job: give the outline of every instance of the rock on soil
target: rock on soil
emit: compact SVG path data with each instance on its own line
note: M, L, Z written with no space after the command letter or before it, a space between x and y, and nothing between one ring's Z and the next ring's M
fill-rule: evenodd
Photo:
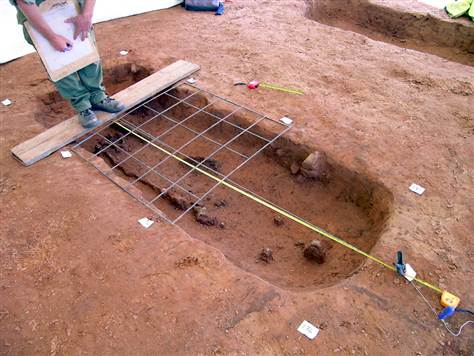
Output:
M301 248L303 248L304 250L305 245L304 241L300 241L302 240L296 242L295 241L294 246Z
M303 176L321 181L326 181L326 182L330 180L330 175L331 167L327 161L327 157L325 153L317 151L315 151L308 156L303 162L301 166L301 172Z
M291 163L290 168L291 174L296 175L300 170L300 164L299 166L298 162L295 161Z
M211 159L206 159L205 157L197 156L193 156L188 159L185 161L195 166L197 163L195 162L201 163L201 166L204 166L212 170L217 172L219 171L221 166L219 162L217 160Z
M303 253L305 257L309 260L314 261L319 264L323 264L325 262L327 255L328 250L333 246L329 243L330 242L318 240L314 240L304 249Z
M202 206L195 206L193 210L197 222L204 225L209 226L213 226L218 225L218 220L214 217L209 216L207 212L207 208Z
M282 217L278 215L279 216L275 216L273 220L275 225L278 226L282 226L284 223L284 221Z
M227 205L227 201L225 200L218 200L220 201L216 201L214 204L214 206L219 208L224 207L228 206Z
M197 265L199 264L199 260L197 257L193 256L187 256L175 262L175 266L179 268L183 268L192 266Z
M259 255L259 260L263 261L264 262L269 263L274 260L272 250L269 248L263 248Z
M175 207L180 210L184 211L188 209L188 208L192 206L193 202L186 199L183 195L176 191L170 191L166 193L165 193L163 197L167 200Z

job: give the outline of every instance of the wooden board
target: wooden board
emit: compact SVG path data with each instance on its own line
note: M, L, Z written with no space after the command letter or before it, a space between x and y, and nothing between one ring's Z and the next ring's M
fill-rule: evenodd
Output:
M16 146L11 151L15 158L27 166L31 165L77 139L93 129L84 129L79 122L78 115L75 116L51 128L35 137ZM199 70L199 66L189 62L179 60L131 86L113 96L116 99L124 103L128 109L146 100L195 72ZM104 123L119 115L97 111L95 115Z
M82 38L73 39L74 29L74 24L63 22L69 18L75 16L80 12L79 3L75 0L47 0L39 5L39 9L44 18L55 32L67 38L72 41L73 46L71 50L66 52L60 52L53 48L49 41L45 38L26 21L25 26L46 69L51 80L55 82L87 66L100 60L99 54L92 34L82 42Z

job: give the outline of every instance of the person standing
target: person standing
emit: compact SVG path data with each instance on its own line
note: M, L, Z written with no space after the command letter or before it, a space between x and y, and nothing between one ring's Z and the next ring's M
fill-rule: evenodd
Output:
M100 61L87 66L73 73L58 81L54 82L54 84L61 96L67 100L78 113L80 124L85 128L92 128L97 126L101 123L95 114L93 110L99 110L111 113L117 113L125 109L125 106L120 102L108 96L103 85L103 69ZM17 15L18 23L22 25L25 39L28 43L33 44L24 24L27 20L40 34L46 38L54 49L59 52L65 52L72 49L73 45L73 41L56 33L45 20L38 6L46 0L10 0L10 3L17 8ZM75 28L74 33L74 40L79 37L83 41L90 36L94 39L94 34L92 30L92 18L96 0L79 0L79 4L81 8L80 14L76 16L65 20L65 22L73 24Z

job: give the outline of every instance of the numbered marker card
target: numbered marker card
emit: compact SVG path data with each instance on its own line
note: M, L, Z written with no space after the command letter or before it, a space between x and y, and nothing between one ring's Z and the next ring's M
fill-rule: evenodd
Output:
M298 328L297 330L301 333L307 337L312 340L318 335L320 330L315 326L308 322L309 321L304 320Z
M39 8L43 15L46 21L56 33L63 36L72 41L73 45L72 50L65 52L60 52L54 49L47 39L43 36L27 22L24 24L47 71L51 80L55 82L67 76L92 63L96 62L100 59L97 48L91 36L82 41L80 36L75 40L73 39L74 31L74 24L69 23L65 23L65 20L78 15L80 11L79 3L75 0L47 0L40 4Z

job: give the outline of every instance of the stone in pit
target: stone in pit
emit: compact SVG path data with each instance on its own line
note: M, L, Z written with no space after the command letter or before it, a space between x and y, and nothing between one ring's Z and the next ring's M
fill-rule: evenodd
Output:
M325 241L318 240L314 240L303 250L304 257L319 264L323 264L326 259L328 250L333 246L329 242Z
M209 216L207 212L207 208L202 206L197 206L193 208L193 211L197 222L204 225L209 226L213 226L218 225L218 220L214 217Z
M275 224L277 226L282 226L284 223L284 221L282 217L278 215L273 218L274 225Z
M331 168L327 160L327 157L325 153L317 151L315 151L308 156L303 162L301 166L301 173L303 176L321 181L329 181Z
M164 198L165 199L169 201L173 206L180 210L187 210L193 203L194 202L188 200L184 195L176 191L172 190L168 191L168 192L164 189L162 189L161 192L166 192L163 196Z
M264 262L269 263L274 260L272 250L269 248L263 248L259 255L259 259Z

